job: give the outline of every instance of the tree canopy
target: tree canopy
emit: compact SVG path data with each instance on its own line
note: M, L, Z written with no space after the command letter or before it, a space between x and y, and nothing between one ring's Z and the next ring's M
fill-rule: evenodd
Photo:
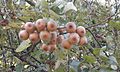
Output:
M104 4L98 0L0 0L0 72L119 72L120 70L120 30L120 0L104 0ZM56 31L57 35L56 34L57 37L61 35L64 36L65 39L69 38L69 31L61 33L62 29L67 29L66 25L67 27L68 22L74 22L76 26L77 27L81 26L85 28L86 32L85 36L86 36L87 43L79 45L75 44L69 49L66 49L70 47L63 48L63 45L68 45L68 43L62 44L56 44L56 47L54 51L47 52L41 48L43 41L44 40L33 43L29 39L25 40L21 40L19 34L20 30L24 30L23 26L29 22L33 23L33 24L37 23L38 18L39 19L44 19L47 23L52 20L54 21L50 23L56 23L57 25ZM75 34L70 37L75 37L73 36L79 37ZM48 31L52 30L47 27ZM45 45L48 41L44 41ZM80 35L80 40L82 40L82 38ZM42 35L46 33L44 31ZM36 28L37 30L37 25ZM76 29L75 30L77 33Z

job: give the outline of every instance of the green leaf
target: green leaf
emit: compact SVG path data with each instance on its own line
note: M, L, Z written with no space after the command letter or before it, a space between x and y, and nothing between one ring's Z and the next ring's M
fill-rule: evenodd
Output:
M96 61L94 57L92 56L83 56L83 57L85 60L85 62L92 63L94 63Z
M116 21L110 21L109 24L110 26L116 29L120 30L120 22L118 21L114 22Z
M16 52L20 52L28 48L31 44L29 43L31 42L28 38L28 40L23 41L18 47L16 50Z
M59 68L58 68L53 72L66 72L66 66L62 65L60 65ZM75 71L72 67L71 69L70 67L69 72L75 72Z
M117 72L108 68L102 68L98 71L101 72Z
M45 0L37 0L36 7L48 8L48 2Z
M48 8L48 2L45 0L41 0L41 6L45 8Z
M55 54L58 58L59 60L63 60L65 57L65 52L64 52L61 50L57 50L56 49Z
M77 9L73 3L74 2L68 2L65 6L63 12L65 13L70 10L78 11L77 10Z
M99 57L103 60L101 61L107 62L109 59L107 57L101 56Z
M49 10L51 18L55 19L59 19L61 17L59 15L52 10Z
M7 5L8 9L13 10L14 8L13 9L13 4L12 0L7 0Z
M65 66L61 65L60 67L55 70L55 72L65 72L66 70L65 71Z
M23 68L23 66L20 62L18 65L17 63L15 70L16 68L16 72L22 72Z
M70 72L77 72L72 68L70 68Z
M100 50L102 49L99 48L95 48L93 51L93 52L95 55L99 55L100 54Z
M64 60L57 60L57 62L55 64L55 70L57 69L62 65L60 64L65 64L66 61Z

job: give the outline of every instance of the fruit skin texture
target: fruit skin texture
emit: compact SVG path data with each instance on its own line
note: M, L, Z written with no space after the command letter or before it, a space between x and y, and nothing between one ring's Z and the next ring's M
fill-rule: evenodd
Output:
M25 30L21 30L19 33L19 38L22 40L27 40L29 36L28 32Z
M76 26L74 22L69 22L64 26L66 27L66 31L69 33L72 33L76 31Z
M51 34L50 32L51 36L50 44L56 44L57 42L57 33L56 32L52 32Z
M66 39L62 41L61 46L65 49L70 49L72 47L72 43L71 45L67 39Z
M41 44L43 45L39 47L41 48L45 51L47 52L49 49L47 44Z
M68 40L71 44L75 44L79 43L80 39L80 36L76 33L71 33L69 36Z
M51 37L51 34L47 31L41 31L39 35L40 39L44 41L49 41Z
M38 19L35 24L35 26L38 32L45 30L46 26L46 21L43 19Z
M87 39L84 35L84 37L81 37L80 40L79 45L82 45L80 46L87 44Z
M56 45L52 44L49 44L48 46L49 52L52 52L56 49Z
M51 20L47 23L47 27L48 31L51 31L52 32L57 30L57 25L55 21Z
M27 22L24 26L25 30L29 33L33 33L35 29L35 27L33 23L31 22Z
M64 41L64 36L62 35L58 35L57 38L57 42L58 44L62 43L63 39Z
M85 36L86 32L85 28L82 26L78 26L80 27L77 27L76 33L77 31L78 35L82 37Z
M35 33L31 33L29 36L29 40L30 39L32 43L35 43L39 41L39 36L37 32L33 32Z

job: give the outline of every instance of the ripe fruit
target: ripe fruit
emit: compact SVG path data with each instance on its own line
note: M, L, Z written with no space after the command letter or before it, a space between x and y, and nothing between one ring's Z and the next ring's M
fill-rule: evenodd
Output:
M77 31L78 35L82 37L85 36L86 32L85 28L82 26L78 26L80 27L77 27L76 33Z
M72 47L72 43L71 45L67 39L66 39L64 40L63 40L61 44L63 48L68 49L70 49Z
M69 33L72 33L76 31L76 26L74 22L68 22L65 27L66 27L66 31Z
M50 33L47 31L41 31L39 35L40 39L44 41L49 41L51 37Z
M56 45L50 44L49 46L48 44L49 52L53 52L56 48Z
M87 39L84 35L84 37L81 37L80 40L79 45L83 45L87 43Z
M49 50L48 45L44 44L41 44L43 45L39 48L41 48L45 51L47 52Z
M36 43L39 39L39 36L37 32L33 32L35 33L31 33L29 36L29 40L30 39L32 43Z
M56 44L57 42L57 33L56 32L52 32L51 34L50 32L51 36L50 44Z
M35 28L34 24L31 22L27 22L24 26L25 30L29 33L30 33L34 32Z
M68 41L72 44L77 44L79 42L80 38L78 34L76 33L71 33L69 36Z
M19 38L22 40L27 40L29 36L28 32L25 30L21 30L19 33Z
M35 26L38 32L43 31L45 29L46 25L46 21L43 19L38 19L35 24Z
M58 35L57 40L58 45L59 44L62 43L63 39L64 41L64 36L62 35Z
M52 20L47 23L47 27L48 31L53 31L57 30L57 25L55 21Z

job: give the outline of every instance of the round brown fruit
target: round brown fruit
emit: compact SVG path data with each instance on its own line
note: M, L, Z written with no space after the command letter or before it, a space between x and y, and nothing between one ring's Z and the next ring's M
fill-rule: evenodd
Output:
M72 47L72 43L71 45L67 39L64 39L61 44L61 46L65 49L70 49Z
M85 36L86 32L85 28L82 26L78 26L80 27L77 27L76 33L77 31L78 35L82 37Z
M58 45L59 44L62 43L63 39L64 41L64 36L62 35L58 35L57 40Z
M57 42L57 33L56 32L52 32L51 34L50 32L51 36L50 44L56 44Z
M19 33L19 38L22 40L27 40L29 36L28 32L25 30L21 30Z
M49 46L48 44L49 52L53 52L56 48L56 45L52 44L50 44Z
M69 36L68 40L71 44L75 44L79 43L80 39L80 36L76 33L71 33Z
M76 31L76 26L74 22L68 22L65 27L66 27L66 31L69 33L72 33Z
M51 34L47 31L41 31L39 35L40 39L44 41L49 41L51 37Z
M45 51L47 51L45 52L49 51L48 45L46 44L41 44L43 45L39 48L41 48Z
M80 40L79 45L83 45L87 44L87 39L84 35L84 37L81 37Z
M37 32L33 32L35 33L31 33L29 36L29 40L30 39L32 43L35 43L39 41L39 36Z
M47 23L47 27L48 31L56 31L57 29L57 25L55 21L51 20Z
M31 22L27 22L24 26L25 30L29 33L30 33L34 32L35 28L34 24Z
M46 26L46 21L43 19L38 19L35 24L35 26L38 32L45 30Z

